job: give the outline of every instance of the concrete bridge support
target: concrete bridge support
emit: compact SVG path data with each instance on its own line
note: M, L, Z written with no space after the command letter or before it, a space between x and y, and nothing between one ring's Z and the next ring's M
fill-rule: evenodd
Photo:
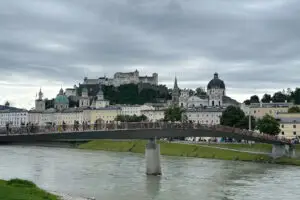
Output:
M147 142L145 151L146 167L146 174L149 175L153 175L157 176L163 174L161 173L160 154L160 145L156 143L156 139L150 139L148 143Z
M275 158L284 157L288 157L292 158L296 156L295 153L295 148L293 146L284 144L273 144L272 147L272 157Z

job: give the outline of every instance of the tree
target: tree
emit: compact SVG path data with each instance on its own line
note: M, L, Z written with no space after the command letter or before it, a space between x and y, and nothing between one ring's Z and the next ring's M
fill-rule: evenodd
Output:
M279 92L274 93L273 97L272 98L273 103L274 102L281 103L286 101L287 99L287 95L286 95L279 91Z
M4 105L7 107L11 106L10 105L9 101L6 101Z
M137 122L146 121L147 119L148 118L144 115L139 116L135 115L116 115L118 116L114 119L117 121L126 122Z
M250 103L259 103L259 97L256 95L254 95L250 97Z
M225 112L224 110L220 119L220 124L223 125L232 127L236 127L240 126L241 122L245 117L245 115L243 111L238 107L232 106L228 106L225 110Z
M181 121L182 117L183 110L179 107L177 106L174 106L170 107L165 111L164 116L164 120L167 121L173 121L171 122L177 121Z
M262 118L257 121L257 126L256 126L258 130L262 133L264 133L272 135L277 135L280 131L280 125L278 121L273 117L267 114Z
M196 96L206 96L207 94L203 88L199 87L197 88L196 89Z
M244 101L245 106L246 105L250 105L251 103L249 99L248 99Z
M272 98L270 94L264 94L263 98L260 100L264 103L270 103Z
M288 113L300 113L300 108L298 106L294 106L288 109Z
M290 96L291 96L291 98L297 106L298 105L300 104L300 88L296 88L294 92L292 92Z

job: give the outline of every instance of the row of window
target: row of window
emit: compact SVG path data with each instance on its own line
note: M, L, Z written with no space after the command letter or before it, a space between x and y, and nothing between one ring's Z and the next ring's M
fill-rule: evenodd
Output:
M1 115L0 113L0 117L7 116L25 116L28 114L26 113L2 113Z
M296 135L298 133L295 131L294 130L293 135ZM286 133L283 131L280 133L283 135Z
M293 128L296 128L298 126L294 125L293 124ZM284 125L282 123L281 128L284 128Z

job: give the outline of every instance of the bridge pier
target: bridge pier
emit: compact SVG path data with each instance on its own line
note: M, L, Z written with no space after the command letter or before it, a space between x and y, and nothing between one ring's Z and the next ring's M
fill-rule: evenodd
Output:
M156 139L150 139L148 143L147 142L145 150L146 168L146 174L149 175L153 175L157 176L163 174L161 173L160 154L160 145L156 143Z
M286 157L294 158L296 156L295 153L295 148L293 146L285 144L273 144L272 147L272 154L271 154L273 158Z

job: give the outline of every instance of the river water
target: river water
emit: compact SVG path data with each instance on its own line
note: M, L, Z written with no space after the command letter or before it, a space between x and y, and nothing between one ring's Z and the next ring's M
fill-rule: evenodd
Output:
M79 150L75 149L21 146L0 146L0 179L8 179L17 177L34 181L39 186L49 191L54 191L75 196L94 197L98 200L153 200L193 200L197 199L210 200L263 200L268 199L277 200L298 200L300 196L300 167L285 166L253 163L189 158L167 157L162 157L162 161L163 173L162 177L149 177L145 175L145 165L144 156L137 154Z

